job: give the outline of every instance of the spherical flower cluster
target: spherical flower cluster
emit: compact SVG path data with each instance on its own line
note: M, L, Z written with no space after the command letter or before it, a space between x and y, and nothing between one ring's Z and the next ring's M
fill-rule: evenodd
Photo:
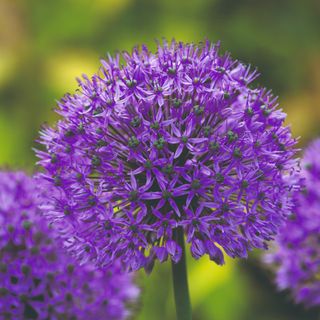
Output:
M79 80L80 91L73 95L67 95L59 102L57 111L62 117L55 128L43 128L40 142L46 149L38 151L39 163L45 170L43 177L55 186L57 193L43 210L65 237L68 249L82 261L93 261L101 266L109 264L119 258L126 269L151 268L155 260L165 261L169 256L175 263L181 258L181 249L176 240L176 229L183 229L195 259L205 254L218 264L225 262L221 248L231 257L245 257L251 248L266 248L266 242L273 238L282 219L291 210L290 186L283 177L291 172L295 164L295 142L288 127L283 126L285 115L278 107L276 99L270 92L260 88L255 89L250 85L258 74L249 67L231 59L228 54L219 55L219 46L208 42L198 45L172 42L158 46L156 55L144 47L103 60L99 74Z
M279 288L290 290L296 302L303 303L307 306L311 306L320 305L320 139L315 141L306 149L302 163L302 169L300 178L303 182L304 186L299 193L298 190L294 196L295 206L291 218L280 230L276 243L276 251L266 256L267 262L273 263L276 268L276 280Z
M132 276L120 274L120 268L115 266L102 271L94 270L92 266L81 266L62 251L59 242L53 238L53 232L47 225L46 221L40 217L36 199L37 189L33 180L22 173L14 173L0 172L0 179L0 315L0 319L37 319L42 320L49 319L53 320L98 319L124 319L128 317L129 311L126 304L137 297L138 290L132 281Z

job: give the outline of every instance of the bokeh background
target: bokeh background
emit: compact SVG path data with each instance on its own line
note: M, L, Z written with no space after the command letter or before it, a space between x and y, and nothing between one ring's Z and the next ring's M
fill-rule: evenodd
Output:
M272 89L286 112L294 134L301 137L299 146L304 147L313 137L320 135L320 0L314 0L154 0L0 0L0 167L22 168L32 172L35 159L32 148L41 124L45 122L53 123L57 118L52 111L57 100L66 92L72 92L78 87L75 78L83 73L92 74L99 68L99 60L108 52L113 53L117 50L130 50L135 44L144 43L155 49L154 39L163 38L197 42L207 39L214 41L221 40L223 49L231 52L233 56L256 66L262 74L259 81L262 85ZM318 320L319 310L304 310L302 306L294 305L287 293L277 293L272 281L272 274L261 266L259 252L254 252L247 261L227 261L226 267L218 267L204 258L196 262L189 258L189 279L195 319L237 320ZM170 263L156 266L152 275L138 274L138 280L144 290L134 320L168 320L175 319L171 282Z

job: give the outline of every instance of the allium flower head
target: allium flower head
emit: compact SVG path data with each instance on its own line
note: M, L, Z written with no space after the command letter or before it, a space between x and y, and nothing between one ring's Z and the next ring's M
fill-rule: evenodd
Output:
M294 165L295 143L288 128L283 126L285 115L278 107L276 99L271 93L262 88L254 89L250 85L258 74L242 63L232 60L228 54L219 55L219 46L206 42L201 46L172 42L159 45L155 55L145 47L121 54L125 64L120 64L120 54L103 61L99 74L79 81L80 89L78 93L66 96L59 102L57 111L62 117L55 127L42 130L40 142L46 147L46 151L38 151L39 162L45 169L44 177L56 186L57 193L45 210L48 217L58 226L65 237L70 251L83 261L94 261L99 265L106 265L119 257L126 269L133 270L152 266L155 259L163 261L169 257L176 262L180 260L181 250L174 237L176 228L183 228L193 256L198 258L207 253L217 264L224 264L222 249L231 257L245 257L251 248L266 248L266 242L276 234L277 227L290 208L290 187L283 176L289 173Z
M36 319L43 320L47 319L56 320L95 319L125 319L129 313L126 304L137 296L138 290L132 283L132 278L128 275L121 274L119 267L114 266L99 272L88 266L80 266L63 252L59 243L53 238L54 233L40 217L36 199L37 189L33 180L22 173L14 173L0 172L0 312L0 319Z
M273 263L276 268L276 280L279 288L290 290L296 302L303 303L308 306L320 305L320 139L315 141L306 149L302 163L302 169L300 178L303 182L304 186L302 190L296 192L294 196L295 206L291 218L280 230L276 243L276 248L275 252L266 256L267 262Z

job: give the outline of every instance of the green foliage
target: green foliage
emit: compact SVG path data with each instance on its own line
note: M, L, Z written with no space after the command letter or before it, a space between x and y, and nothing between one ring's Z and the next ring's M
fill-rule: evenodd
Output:
M2 0L0 15L1 26L0 39L0 164L29 169L33 167L35 158L31 149L41 124L45 121L52 123L56 119L51 110L64 92L73 92L76 88L75 77L79 77L84 72L91 74L98 68L98 58L116 50L128 50L136 44L145 43L155 49L154 39L173 38L184 41L221 40L223 49L228 49L235 57L259 67L262 77L258 80L281 96L291 119L305 125L292 127L296 133L309 137L319 134L320 111L318 105L319 98L320 74L315 71L320 62L320 26L319 5L317 0L256 1L252 0L202 0L194 1L172 0L64 0L47 1L39 0L21 1ZM237 320L259 319L296 320L312 320L317 318L312 311L305 313L300 306L294 306L286 295L277 293L259 264L254 265L255 273L250 269L253 260L240 266L229 259L225 267L218 267L204 258L199 261L188 260L191 295L194 311L194 319ZM173 320L175 316L171 283L170 263L156 266L151 276L139 275L143 290L138 320Z

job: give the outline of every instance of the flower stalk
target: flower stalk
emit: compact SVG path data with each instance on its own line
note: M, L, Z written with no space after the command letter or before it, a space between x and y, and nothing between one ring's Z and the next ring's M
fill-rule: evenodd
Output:
M192 315L191 306L189 292L187 274L187 270L185 253L184 234L183 229L180 227L174 230L174 237L176 241L182 250L182 255L180 260L176 263L172 262L172 273L174 292L176 310L177 320L192 320Z

